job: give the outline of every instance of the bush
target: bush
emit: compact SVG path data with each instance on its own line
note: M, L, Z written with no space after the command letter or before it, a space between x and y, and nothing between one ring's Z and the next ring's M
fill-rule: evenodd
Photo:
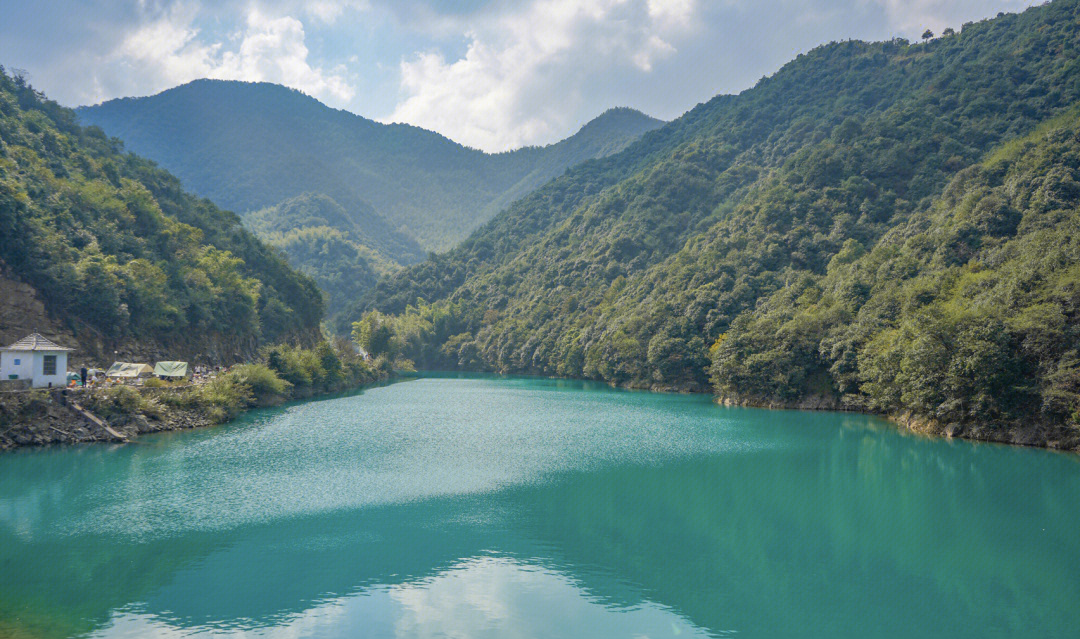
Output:
M288 381L281 379L275 371L263 364L257 363L234 366L225 377L233 377L236 381L249 387L257 399L274 396L287 397L293 385Z
M105 418L121 415L141 414L154 417L162 417L163 407L161 403L155 399L147 397L135 389L127 386L117 386L93 394L87 406L96 414Z
M219 423L235 417L240 411L255 404L255 396L250 386L240 380L237 376L229 374L214 379L198 388L200 402L211 420Z
M411 360L403 357L399 357L393 362L392 369L398 371L411 373L416 372L415 363Z
M354 346L345 341L338 340L332 344L326 341L321 342L313 349L306 349L299 346L277 345L264 351L268 370L292 386L294 396L303 397L318 393L338 391L371 381L381 376L374 373L369 365L356 354ZM390 369L386 368L384 372L389 373Z

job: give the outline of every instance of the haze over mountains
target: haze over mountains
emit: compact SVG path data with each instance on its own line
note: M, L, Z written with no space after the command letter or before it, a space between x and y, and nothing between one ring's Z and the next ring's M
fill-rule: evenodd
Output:
M504 206L577 163L612 154L663 122L628 108L611 109L584 126L578 133L554 145L490 154L462 146L434 132L403 124L382 124L345 111L333 109L293 89L268 83L198 80L149 97L119 99L77 109L81 120L123 140L127 149L153 159L178 176L188 188L221 206L242 213L269 207L305 193L325 195L337 202L367 230L369 245L396 260L409 263L427 251L448 250ZM372 211L380 218L369 222Z
M329 107L293 89L267 83L200 80L148 97L119 99L77 110L83 123L100 126L108 135L122 139L127 149L154 160L181 179L186 188L238 213L265 239L283 249L291 262L313 276L328 295L332 313L394 267L421 261L428 251L448 250L504 207L577 163L613 154L663 122L628 108L610 109L558 144L493 154L467 148L435 133L405 124L383 124ZM313 205L322 211L310 216Z

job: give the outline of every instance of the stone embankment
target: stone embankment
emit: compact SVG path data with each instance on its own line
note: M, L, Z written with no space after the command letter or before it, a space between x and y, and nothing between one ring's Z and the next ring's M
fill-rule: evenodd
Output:
M163 401L165 394L178 392L173 389L132 388L118 393L116 389L66 389L0 393L0 450L26 446L36 446L61 443L114 442L128 441L140 434L185 429L210 425L214 422L200 409L175 406Z

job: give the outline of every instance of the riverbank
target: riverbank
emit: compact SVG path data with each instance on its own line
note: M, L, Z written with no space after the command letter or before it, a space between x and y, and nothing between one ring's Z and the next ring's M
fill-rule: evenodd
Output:
M163 400L173 389L116 387L108 389L71 389L0 393L0 450L29 446L101 442L121 443L129 441L141 434L195 428L219 423L202 407L185 407ZM107 413L98 407L113 406Z
M0 392L0 450L29 446L98 442L127 442L142 434L196 428L224 423L253 408L277 405L290 400L329 396L386 381L392 374L385 362L372 365L342 349L334 349L325 342L313 350L279 345L267 351L266 362L236 365L228 372L201 384L163 384L101 388L42 389L30 391Z
M1035 421L1026 425L979 423L944 423L908 413L897 415L884 414L844 406L833 398L822 396L807 397L793 403L770 401L758 401L748 398L717 396L716 401L720 405L752 407L779 410L801 410L855 412L879 416L893 423L900 428L922 435L935 437L965 439L973 441L1042 448L1080 453L1080 427L1067 424L1053 424Z
M307 399L330 396L384 382L390 377L387 373L353 386L336 386L323 392L296 397L272 394L257 397L240 405L219 403L196 396L196 387L178 388L117 387L106 389L71 389L0 393L0 450L8 450L20 447L86 443L127 443L144 434L208 427L228 422L249 409L273 406L295 399Z

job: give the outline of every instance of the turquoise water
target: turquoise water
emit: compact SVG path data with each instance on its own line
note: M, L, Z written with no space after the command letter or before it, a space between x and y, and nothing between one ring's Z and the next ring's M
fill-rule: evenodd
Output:
M256 412L226 427L145 437L134 445L70 447L0 454L0 637L648 637L1076 637L1080 619L1080 459L1045 451L917 438L867 416L717 407L707 397L619 391L585 383L531 379L427 377L376 388L351 396Z

